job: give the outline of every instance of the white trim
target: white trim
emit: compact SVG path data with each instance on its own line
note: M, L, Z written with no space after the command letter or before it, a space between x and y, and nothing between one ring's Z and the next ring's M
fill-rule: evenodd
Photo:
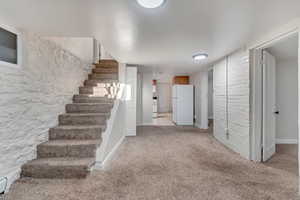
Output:
M260 60L262 59L257 57L257 52L283 39L299 32L300 19L298 18L285 25L280 27L276 30L267 35L262 39L255 42L247 46L250 53L250 71L251 93L250 97L251 103L251 110L250 114L251 120L251 125L250 129L251 137L251 159L254 161L261 162L261 147L262 125L260 113L262 109L262 102L259 101L262 99L261 84L261 73ZM299 60L299 70L300 68L300 58ZM300 118L300 109L298 114ZM300 57L300 51L299 53L299 59ZM300 82L299 84L299 90L300 88ZM300 95L299 97L299 103L300 101ZM300 136L300 131L298 133ZM300 153L300 146L299 151Z
M251 152L250 159L256 162L261 162L262 158L261 152L262 136L262 66L262 50L258 49L255 49L250 51L250 117L251 121L250 132L251 134L250 139L251 143L250 148L251 148Z
M138 126L154 126L154 124L152 123L142 123L142 124Z
M208 126L206 127L201 126L199 123L195 123L194 126L200 129L204 130L208 130L210 128Z
M199 123L195 123L194 126L200 129L201 129L201 125Z
M276 139L276 144L298 144L298 139Z
M254 49L258 49L265 48L278 41L292 34L297 33L299 28L300 22L300 18L297 18L282 26L276 29L268 34L264 35L261 39L255 41L249 44L248 47L249 50Z
M105 169L109 163L112 159L119 148L120 146L123 142L125 138L125 136L123 136L116 144L113 148L104 159L102 162L96 162L94 168L95 169Z
M17 64L15 64L3 61L0 61L0 65L8 67L19 68L21 67L22 63L22 52L23 54L22 47L22 36L21 32L17 29L10 26L4 24L0 22L0 27L5 30L17 35Z
M274 145L269 148L270 149L265 150L265 154L266 158L271 158L276 150L276 146ZM265 161L269 160L267 159L265 160L263 161Z
M126 136L132 136L130 137L135 136L137 135L137 133L136 129L130 129L132 130L127 130Z

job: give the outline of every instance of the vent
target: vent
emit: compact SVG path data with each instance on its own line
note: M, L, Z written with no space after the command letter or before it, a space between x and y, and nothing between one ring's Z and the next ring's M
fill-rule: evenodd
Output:
M4 194L7 186L8 179L5 177L4 178L0 178L0 194Z

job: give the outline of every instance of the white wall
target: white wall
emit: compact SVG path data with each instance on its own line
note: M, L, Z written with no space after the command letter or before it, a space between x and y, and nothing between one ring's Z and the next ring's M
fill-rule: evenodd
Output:
M202 72L194 73L194 74L190 76L190 80L191 84L195 86L194 93L194 107L196 121L195 119L195 125L199 128L203 129L207 129L208 127L208 97L207 99L208 91L208 74L207 70Z
M137 118L137 67L131 66L127 66L126 69L126 116L126 136L136 136Z
M158 104L158 112L161 113L168 113L172 111L172 87L171 83L158 83L157 86Z
M96 168L104 168L108 163L111 159L118 148L122 143L126 135L126 123L128 123L124 119L128 118L126 110L126 86L125 88L126 80L126 64L122 63L119 63L119 77L120 89L118 92L118 94L113 106L109 120L107 122L107 126L106 130L102 135L102 143L97 150L96 163Z
M154 73L146 71L148 72L142 71L141 69L137 69L139 70L137 77L137 125L141 126L142 125L151 125L153 121L153 89L152 84L153 78L153 74Z
M150 72L139 71L137 77L137 124L138 126L147 125L151 125L153 121L153 87L152 89L153 74L154 73Z
M143 96L142 90L143 92L142 87L143 87L142 82L143 81L142 78L142 74L139 72L138 71L137 78L137 114L136 112L137 120L137 126L141 126L143 123L143 118L142 120L143 112L143 98L142 94Z
M31 34L23 33L22 40L22 66L18 67L14 67L0 66L0 150L1 154L0 159L0 177L8 176L10 184L19 175L20 167L29 160L36 158L36 146L39 144L48 140L48 129L58 124L58 115L65 112L65 104L72 102L72 96L78 92L78 88L87 77L87 75L90 71L90 66L79 59L67 51L60 48L52 42Z
M153 74L151 73L146 72L142 74L142 121L143 119L142 124L147 125L152 124L153 120L153 86L152 88Z
M250 113L250 85L249 56L248 51L242 51L242 50L230 55L218 63L214 67L214 134L217 139L224 144L247 159L250 159L250 121L249 117Z
M276 66L276 95L277 107L280 112L277 116L276 131L276 138L279 143L283 142L296 141L298 140L298 62L296 58L295 59L285 60L278 60Z
M89 63L93 63L95 58L94 52L95 50L95 41L93 38L89 37L49 37L45 38L48 39L54 42L62 48L70 52L85 62Z

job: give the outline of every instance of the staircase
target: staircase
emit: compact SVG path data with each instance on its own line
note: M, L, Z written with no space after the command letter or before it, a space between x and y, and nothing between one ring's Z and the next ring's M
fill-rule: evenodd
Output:
M62 178L66 179L71 178L85 178L89 173L95 163L96 151L102 141L101 137L102 133L106 128L106 122L109 117L118 89L118 63L113 60L101 60L95 66L88 79L84 82L84 86L79 88L79 95L74 95L72 104L66 105L66 114L59 115L59 126L49 129L49 141L39 145L37 148L37 159L33 160L22 166L21 177L44 178Z

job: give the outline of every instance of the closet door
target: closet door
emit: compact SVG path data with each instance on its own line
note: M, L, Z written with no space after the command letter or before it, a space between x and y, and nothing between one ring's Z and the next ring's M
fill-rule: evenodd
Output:
M276 107L276 62L275 57L270 54L265 50L263 53L263 135L262 139L263 147L263 161L267 161L275 154L276 148L276 113L275 115Z
M222 143L245 158L250 159L250 145L250 82L249 57L248 52L240 51L229 56L218 63L214 67L214 77L213 81L214 93L214 136Z
M249 55L248 51L242 51L234 54L228 57L228 84L227 82L228 94L227 100L228 106L228 139L229 147L244 157L250 160L250 74L249 59Z

